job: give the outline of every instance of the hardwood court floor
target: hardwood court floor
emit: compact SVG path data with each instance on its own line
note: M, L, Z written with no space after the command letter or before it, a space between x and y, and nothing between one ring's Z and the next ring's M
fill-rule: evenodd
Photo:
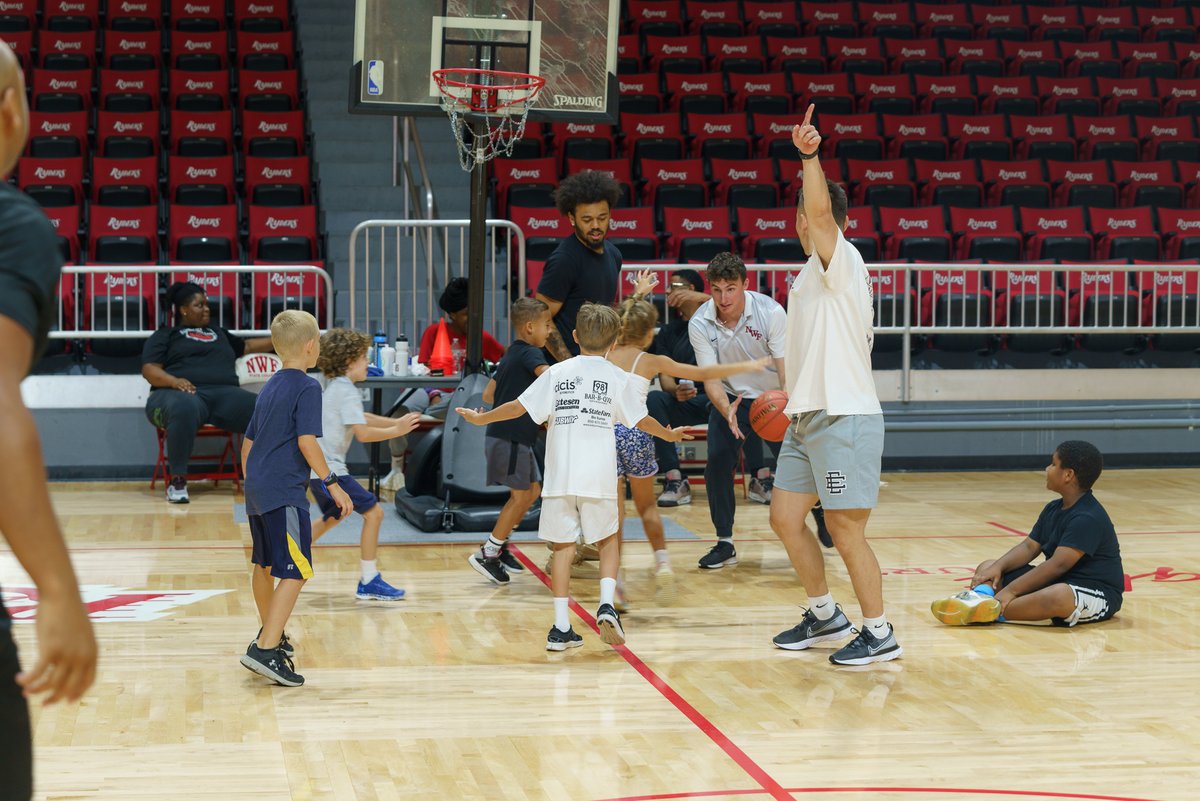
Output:
M1133 588L1115 621L1071 630L1009 626L942 628L928 614L929 601L957 590L976 562L1009 548L1050 498L1039 473L890 474L870 530L884 572L889 612L906 653L899 662L835 670L822 645L802 654L775 650L770 636L796 623L804 595L766 524L766 507L738 506L739 566L706 574L694 567L708 542L670 543L681 594L672 608L653 605L648 546L631 542L625 562L634 610L627 616L628 649L611 650L575 615L586 646L560 655L542 650L552 614L548 590L529 572L502 589L485 582L465 563L471 544L388 547L380 555L385 575L410 593L399 606L355 602L356 547L317 548L316 577L303 592L291 630L307 687L277 688L238 666L237 657L257 630L248 581L245 527L233 523L231 490L195 487L190 507L170 507L143 485L55 485L54 494L82 581L118 621L97 622L103 656L98 683L82 704L36 712L38 799L325 801L413 799L804 799L899 801L903 799L1106 798L1192 801L1200 776L1195 684L1200 675L1194 628L1200 606L1200 470L1106 472L1097 492L1116 522ZM857 623L860 616L837 555L825 554L833 592ZM702 492L674 516L693 531L710 531ZM11 606L27 579L5 551L0 573ZM164 596L126 607L122 591L215 591L213 595ZM574 582L585 615L595 609L597 584ZM32 659L32 625L16 626L27 664ZM545 561L541 545L523 547L537 567Z

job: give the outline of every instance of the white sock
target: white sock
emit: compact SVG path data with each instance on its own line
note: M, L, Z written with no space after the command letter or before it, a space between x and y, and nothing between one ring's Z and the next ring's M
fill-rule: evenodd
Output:
M361 560L360 564L362 580L364 584L369 583L379 572L376 566L376 560Z
M489 536L483 545L483 549L484 555L490 558L498 555L504 543L493 536Z
M555 627L564 632L568 631L570 627L568 613L569 601L569 597L554 597L555 619Z
M756 477L761 480L767 478L771 476L771 472L770 468L765 467L758 470L756 474Z
M682 474L680 470L669 470L665 475L666 480L682 480Z
M809 596L809 608L817 618L819 620L826 620L830 619L834 616L836 607L832 595L828 593L818 597Z
M886 638L890 632L885 614L875 618L864 617L864 628L868 629L874 637L881 640Z
M669 557L667 549L659 549L654 551L656 566L669 566Z
M617 582L616 578L610 578L602 577L600 580L600 605L613 603Z

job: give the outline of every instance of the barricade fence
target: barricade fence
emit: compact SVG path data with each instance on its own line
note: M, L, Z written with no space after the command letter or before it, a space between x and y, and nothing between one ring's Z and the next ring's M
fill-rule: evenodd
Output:
M322 266L301 264L243 265L175 265L64 265L58 293L57 316L49 338L61 340L127 340L148 338L157 328L173 324L173 309L168 308L164 292L173 283L186 280L197 284L206 290L212 312L211 325L227 328L240 336L268 336L271 318L284 309L302 309L313 314L323 328L332 324L334 295L332 279Z

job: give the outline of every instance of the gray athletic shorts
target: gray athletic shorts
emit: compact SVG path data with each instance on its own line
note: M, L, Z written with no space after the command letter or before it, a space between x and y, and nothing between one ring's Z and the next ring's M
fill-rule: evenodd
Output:
M884 437L883 414L831 416L820 410L804 413L795 417L781 446L774 484L775 488L798 493L817 494L825 509L873 509L877 504Z
M486 437L485 442L486 464L486 478L489 485L497 484L518 490L528 490L533 482L541 482L541 475L532 446L495 437Z

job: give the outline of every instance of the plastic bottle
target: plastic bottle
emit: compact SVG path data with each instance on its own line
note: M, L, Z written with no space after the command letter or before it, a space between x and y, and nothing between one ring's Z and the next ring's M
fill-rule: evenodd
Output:
M373 338L373 363L376 368L384 371L383 356L383 352L387 344L387 336L385 331L378 331Z
M406 336L400 335L395 341L395 362L393 374L397 376L405 376L409 375L410 354L409 349L409 344Z
M381 362L380 367L383 375L387 376L392 374L394 367L396 352L391 345L385 344L381 349Z

